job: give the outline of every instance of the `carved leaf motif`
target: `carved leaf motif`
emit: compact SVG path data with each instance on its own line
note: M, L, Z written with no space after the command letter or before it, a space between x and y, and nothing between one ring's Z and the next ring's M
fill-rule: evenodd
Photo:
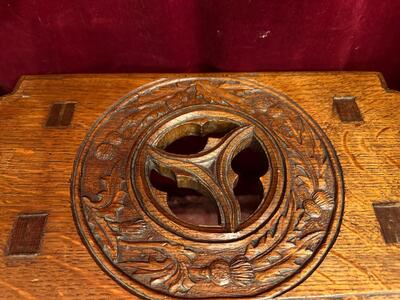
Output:
M255 276L254 270L252 265L246 257L240 256L235 258L234 258L230 265L230 275L232 279L233 283L239 286L246 286L250 285L254 282Z
M148 276L151 285L162 289L166 289L173 294L185 294L192 288L195 283L191 280L187 266L195 257L195 253L187 249L180 245L172 245L167 243L162 245L162 248L150 248L143 244L141 249L148 258L148 260L144 262L133 262L135 261L120 262L120 265L127 269L131 270L132 274Z
M280 242L287 232L288 226L290 222L290 218L287 218L287 216L279 216L275 222L273 222L272 228L265 233L260 239L248 245L245 252L245 256L250 259L255 259L260 255L264 255L270 251L278 242Z
M326 153L321 144L317 147L314 141L314 135L309 125L294 115L286 118L282 117L283 111L280 106L272 106L268 112L274 120L272 124L284 134L280 137L284 140L289 155L289 159L295 186L296 186L294 198L298 204L296 213L292 216L296 230L290 233L276 245L272 246L273 239L269 239L273 251L263 250L254 259L254 267L256 272L264 272L260 276L265 280L276 282L293 272L311 256L312 252L318 244L323 236L323 231L328 223L328 213L323 211L333 209L333 199L328 192L319 189L320 185L326 189L327 185L325 181L327 177L325 173L329 171L329 164ZM257 248L249 245L245 253L253 254ZM277 271L268 278L266 274L270 274L269 269L273 270L276 265ZM266 236L261 239L262 244L268 245L268 240ZM301 213L304 208L305 214Z
M155 110L152 110L148 113L147 114L140 123L139 126L140 128L144 128L148 126L149 124L158 119L165 114L170 110L170 108L165 101L160 102L162 103L157 103L158 107L157 108L159 109ZM155 105L152 103L150 103L150 105Z
M318 205L321 209L326 210L330 210L332 209L334 205L334 201L332 196L326 191L322 190L317 190L313 195L313 199L316 205Z
M322 158L322 162L319 163L320 171L319 169L318 184L318 189L325 190L329 188L328 183L330 170L329 165L329 159L327 155L325 149Z
M317 232L297 240L295 233L291 233L288 238L288 240L293 240L293 242L288 242L280 244L269 254L254 262L254 268L257 272L264 271L258 274L257 278L261 280L272 280L274 276L279 277L285 276L281 273L290 272L295 272L303 262L311 257L313 248L320 242L324 234L323 232ZM271 272L263 272L270 269L271 269Z
M117 247L116 237L118 234L113 226L109 225L117 219L116 217L118 210L125 209L125 202L127 194L122 188L125 184L125 180L119 176L119 172L118 163L112 170L110 174L101 178L100 180L103 187L103 190L99 192L95 201L84 196L83 200L84 210L88 217L87 219L92 232L94 233L95 237L99 244L103 245L103 249L109 257L114 258L116 257Z
M107 175L101 178L100 181L103 188L98 194L96 198L92 199L88 199L86 204L93 208L100 209L106 209L113 203L120 203L122 198L127 194L121 190L121 187L124 183L124 179L120 177L119 173L119 169L118 165L113 167L110 175Z
M301 229L300 224L304 226L308 222L308 226L309 228L312 223L314 227L318 227L320 228L315 230L322 230L324 226L326 226L328 221L327 212L333 209L334 203L333 197L330 196L328 192L319 190L319 191L314 192L311 199L307 199L303 201L303 205L306 215L303 217L306 218L299 223L298 228ZM310 217L307 219L306 217Z
M241 97L239 97L235 95L224 89L219 88L210 84L202 82L197 82L196 85L196 92L197 96L201 96L202 97L206 100L210 101L210 103L217 103L230 106L232 105L229 103L237 103L241 101Z
M122 247L119 249L120 255L118 259L118 263L122 269L136 275L153 275L161 277L163 273L168 273L173 267L173 263L167 253L160 248L155 248L150 245L147 247L141 243L134 243L130 246L126 247ZM122 252L128 249L135 252L136 257L131 257L125 258L125 256ZM141 257L146 259L140 259Z
M229 295L247 290L254 291L255 285L263 284L268 292L277 284L292 275L312 257L313 251L319 247L326 233L335 203L335 174L325 145L314 125L297 110L280 97L267 92L262 87L254 88L241 82L215 79L207 80L200 79L188 80L173 80L172 84L161 84L131 97L116 114L120 119L113 123L109 131L91 137L92 145L102 145L97 148L90 148L89 159L95 157L97 166L116 164L110 175L100 178L102 189L95 198L92 189L96 191L97 176L87 181L88 192L82 196L78 210L83 207L85 218L98 245L110 259L133 280L149 288L172 296L205 298ZM203 247L197 249L199 255L175 242L191 247L195 244L182 238L176 239L153 232L148 223L133 214L124 214L124 218L120 217L121 212L133 203L123 178L129 178L125 166L131 151L147 151L133 143L137 136L148 136L144 131L161 117L172 111L180 118L179 109L195 114L189 106L221 110L229 120L229 111L242 110L251 119L255 115L259 121L269 129L281 151L287 173L286 190L280 199L280 203L265 227L249 232L254 238L252 244L244 244L241 227L237 231L235 221L224 233L230 232L238 237L237 242L238 248L219 252ZM201 159L195 162L176 159L165 162L156 151L141 152L136 157L150 157L147 163L161 173L168 173L183 186L194 177L205 178L204 172L214 178L219 177L224 179L222 189L217 179L207 192L225 194L225 186L234 186L237 176L231 168L221 167L225 160ZM203 154L219 146L219 140L215 139L204 148ZM224 215L234 215L229 210L237 211L226 203ZM131 248L120 257L121 247ZM238 115L233 119L239 124L241 119ZM119 129L114 128L117 122L121 122ZM222 107L203 104L217 104L226 106ZM204 287L214 289L207 292ZM150 134L157 131L150 128ZM228 170L225 174L219 170ZM159 240L168 241L164 244ZM193 290L195 284L200 284Z
M117 222L110 220L108 220L108 225L111 229L113 231L119 236L125 240L135 240L138 238L143 237L148 229L148 226L146 222L145 222L141 219L137 220L130 220L122 222Z
M190 85L184 84L183 86L177 85L173 91L171 93L171 89L167 89L163 88L155 90L152 91L151 94L146 95L146 100L148 100L148 103L155 103L162 100L163 101L169 101L176 98L177 102L185 102L189 100L190 98L194 96L194 92L193 87L190 83Z
M97 148L95 154L96 158L103 161L112 160L117 154L117 150L116 146L112 144L107 142L108 143L101 143Z
M303 202L303 206L306 212L310 217L314 218L318 218L320 217L322 212L320 207L313 201L309 199L307 199Z
M96 240L101 246L106 255L112 259L116 258L117 246L111 230L103 229L107 227L103 218L99 218L93 210L87 205L85 203L89 203L91 201L87 198L84 198L85 202L84 202L84 211L86 215L87 219L88 225Z

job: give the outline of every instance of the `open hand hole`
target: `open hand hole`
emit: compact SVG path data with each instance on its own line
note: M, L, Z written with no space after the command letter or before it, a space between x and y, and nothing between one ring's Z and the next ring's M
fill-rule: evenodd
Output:
M234 193L241 207L241 222L245 221L250 215L254 213L261 203L264 196L264 188L260 178L267 172L269 167L268 163L268 159L264 151L258 142L254 142L250 147L246 148L237 154L232 161L231 165L234 172L239 175L238 179L234 188Z
M195 225L205 225L214 226L220 224L218 208L214 200L193 189L187 188L182 188L178 187L175 181L167 177L163 176L153 169L150 174L150 182L153 187L163 192L167 193L167 204L176 217L188 223Z
M205 147L208 141L208 137L207 136L201 137L203 136L185 136L176 140L167 146L164 150L167 152L177 154L185 155L194 154L202 151Z
M211 147L217 141L221 139L232 130L238 126L234 123L219 121L208 121L203 124L198 119L199 123L190 123L179 126L170 131L159 141L157 146L167 152L175 154L186 155L195 154L205 150L209 146Z

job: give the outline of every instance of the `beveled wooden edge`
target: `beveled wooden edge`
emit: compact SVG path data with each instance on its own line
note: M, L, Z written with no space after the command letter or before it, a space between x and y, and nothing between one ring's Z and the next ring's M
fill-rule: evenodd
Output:
M20 93L27 81L38 80L57 80L77 78L107 78L105 77L114 78L136 78L145 77L154 78L154 74L160 76L160 78L184 77L205 77L209 76L218 77L227 77L231 76L236 77L246 76L247 77L270 76L277 76L281 75L286 76L311 76L309 77L328 75L354 75L375 77L384 91L387 93L393 93L400 94L400 90L389 89L382 73L377 71L282 71L270 72L226 72L204 73L86 73L78 74L78 73L46 75L22 75L18 80L13 90L9 93L0 96L0 102L10 96L15 96Z

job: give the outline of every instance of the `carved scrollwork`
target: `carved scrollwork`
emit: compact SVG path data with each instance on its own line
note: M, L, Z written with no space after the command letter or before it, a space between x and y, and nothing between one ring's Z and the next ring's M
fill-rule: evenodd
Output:
M170 297L192 298L273 296L282 293L304 278L318 263L333 243L341 215L343 196L340 168L332 147L318 125L289 99L269 88L250 81L226 78L186 78L159 82L138 90L115 106L102 118L88 135L77 158L71 190L74 214L81 234L88 248L113 277L133 292L152 299ZM194 225L182 220L169 207L167 194L154 188L149 178L153 170L176 183L178 188L191 188L216 202L220 223L216 225ZM257 148L268 160L268 170L259 177L263 190L261 199L256 209L245 219L242 215L242 208L234 191L239 175L232 167L232 162L239 152L250 147ZM167 147L176 140L186 136L206 137L207 141L201 150L189 155L169 152Z

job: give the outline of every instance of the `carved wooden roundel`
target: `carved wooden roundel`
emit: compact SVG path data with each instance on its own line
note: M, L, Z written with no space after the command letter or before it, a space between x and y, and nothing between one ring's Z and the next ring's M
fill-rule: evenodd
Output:
M76 160L71 188L73 211L79 231L90 252L103 269L124 287L136 294L150 299L183 298L254 297L279 295L303 280L317 267L334 241L339 227L343 203L343 183L339 164L332 146L316 123L291 100L275 91L252 81L226 78L186 78L173 80L162 80L135 90L115 105L96 122L83 143Z

